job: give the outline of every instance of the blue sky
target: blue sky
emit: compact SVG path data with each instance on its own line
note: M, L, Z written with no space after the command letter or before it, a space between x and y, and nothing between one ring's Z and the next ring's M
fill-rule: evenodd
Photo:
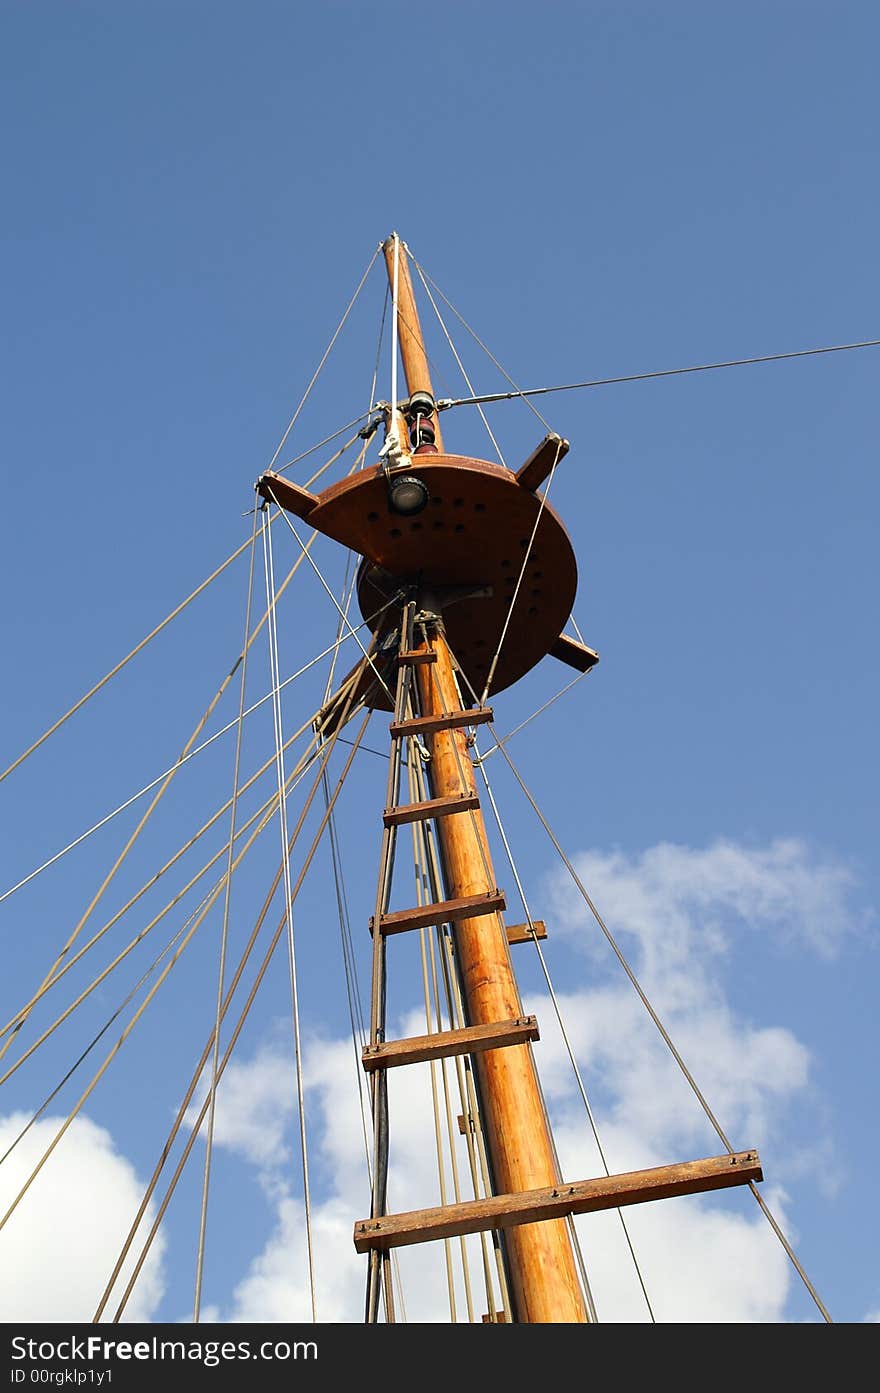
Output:
M608 4L356 5L72 3L6 4L2 15L3 247L3 527L4 767L247 536L253 491L375 246L394 228L519 384L541 386L878 337L876 11L866 4ZM712 1083L742 1146L756 1144L801 1258L835 1319L859 1322L880 1310L870 1160L877 1141L863 1086L876 1052L876 420L878 349L546 397L540 409L573 446L552 487L579 557L578 625L603 657L597 671L510 745L523 776L694 1053L693 1072ZM5 889L170 764L239 650L247 573L241 563L3 785ZM205 1292L215 1314L283 1311L296 1286L279 1257L298 1232L296 1134L287 1113L285 968L281 958L242 1040L242 1072L218 1148ZM559 926L547 960L568 997L588 1085L622 1168L714 1152L672 1082L656 1086L664 1117L645 1106L655 1058L525 806L499 766L494 774L533 910ZM212 1017L216 940L207 938L186 958L85 1111L94 1129L75 1145L101 1151L122 1210L147 1175ZM332 1121L347 1013L327 862L319 859L298 921L313 1126L328 1234L350 1197L359 1215L368 1191ZM131 811L4 903L8 1015L40 978L135 824ZM366 409L384 292L378 265L289 443L291 458ZM229 794L232 748L227 736L181 776L109 897L117 905ZM685 1278L669 1276L670 1250L691 1240L641 1217L647 1265L682 1298L677 1318L812 1319L816 1312L781 1268L765 1305L745 1308L725 1289L706 1314ZM362 754L341 820L354 926L371 914L384 767ZM164 1262L142 1310L153 1319L185 1318L190 1296L201 1156L170 1212ZM88 1017L9 1080L2 1116L32 1111L138 975L103 988ZM280 612L281 668L290 673L334 639L335 613L313 577L301 577ZM715 1223L751 1281L753 1207L740 1194L714 1206L686 1201L695 1254L711 1247ZM566 680L550 659L496 704L499 730L512 729ZM544 429L520 402L494 406L490 420L509 464L524 460ZM571 1163L588 1167L549 1023L542 1045ZM443 423L448 449L493 457L476 412L464 408ZM642 1319L597 1228L609 1319ZM277 854L276 829L239 888L242 937ZM461 381L423 302L438 394L458 395ZM454 335L479 390L497 390L499 375L458 325ZM402 1022L417 1006L415 966L402 952L394 1009ZM285 700L286 727L315 707L326 668ZM244 747L249 769L273 752L265 707ZM267 691L268 655L256 645L248 692ZM627 1025L615 1058L589 1022ZM345 560L325 544L315 555L338 588ZM546 1016L540 977L524 964L523 984ZM296 546L278 525L277 564L292 564ZM50 1110L61 1119L78 1095L71 1083ZM234 686L210 729L235 716ZM57 1151L73 1193L82 1171ZM378 394L391 390L386 346Z

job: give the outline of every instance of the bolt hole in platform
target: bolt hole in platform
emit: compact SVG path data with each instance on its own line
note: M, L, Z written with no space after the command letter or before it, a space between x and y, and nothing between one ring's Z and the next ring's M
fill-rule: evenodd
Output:
M375 522L379 520L379 514L374 511L370 511L367 516L369 522Z
M454 530L456 533L460 533L464 532L465 528L464 524L460 523L455 524Z
M453 502L453 507L457 509L464 507L464 498L456 498Z
M392 528L389 533L390 537L394 539L399 538L402 534L401 529L397 528Z

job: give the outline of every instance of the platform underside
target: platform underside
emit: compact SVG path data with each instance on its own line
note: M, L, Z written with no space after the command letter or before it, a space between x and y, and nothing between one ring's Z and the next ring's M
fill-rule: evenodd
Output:
M358 579L358 599L362 616L379 632L398 620L393 609L373 618L404 582L443 598L443 617L450 647L477 693L481 693L499 643L527 552L528 559L490 688L493 694L513 684L550 652L570 614L576 593L577 569L573 549L562 522L540 495L521 485L509 469L468 457L436 454L413 457L404 470L424 481L431 493L427 506L415 516L401 516L391 509L385 475L380 467L369 469L325 489L307 513L307 523L364 557ZM269 494L288 507L279 479ZM467 590L487 592L480 597L467 597ZM449 592L460 586L461 598Z

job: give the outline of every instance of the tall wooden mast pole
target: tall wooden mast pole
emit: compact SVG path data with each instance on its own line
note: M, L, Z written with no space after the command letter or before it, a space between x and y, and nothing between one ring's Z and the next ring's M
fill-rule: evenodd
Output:
M530 1046L516 1045L475 1055L474 1062L480 1086L484 1129L497 1193L512 1193L554 1185L561 1182ZM519 1321L568 1323L588 1321L568 1228L562 1219L524 1225L505 1234L515 1315ZM469 1025L490 1024L523 1015L505 930L497 912L455 923L455 941ZM448 893L451 898L494 891L496 884L482 813L478 809L437 820ZM383 245L391 283L393 275L396 241L400 351L409 393L433 391L406 256L395 234ZM431 757L427 773L434 797L477 792L474 771L464 732L454 728L427 736ZM415 669L424 714L455 710L462 704L440 614L428 639L437 661ZM428 595L422 607L431 608Z

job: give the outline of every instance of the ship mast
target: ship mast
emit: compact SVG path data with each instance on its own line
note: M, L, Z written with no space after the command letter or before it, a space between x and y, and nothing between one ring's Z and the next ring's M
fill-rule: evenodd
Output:
M465 730L493 720L491 707L470 704L459 682L482 684L484 697L512 685L548 654L584 672L599 655L564 632L575 598L578 570L568 533L540 490L569 446L551 431L518 470L443 451L429 370L404 246L395 233L383 245L394 304L393 334L403 365L409 398L397 400L397 351L393 352L392 401L386 405L386 437L375 468L362 469L314 494L280 474L266 473L257 481L257 493L363 557L358 576L358 605L374 633L374 647L320 713L316 727L325 737L345 721L352 698L375 709L393 709L392 748L373 936L373 972L370 1041L361 1054L364 1069L371 1076L375 1142L371 1215L355 1223L354 1248L369 1255L367 1320L377 1319L380 1284L384 1287L387 1319L394 1319L389 1253L396 1247L488 1231L503 1235L509 1297L502 1318L531 1323L588 1323L594 1319L568 1224L572 1216L673 1196L751 1184L762 1179L760 1159L752 1150L569 1183L561 1179L530 1044L539 1037L536 1019L523 1014L509 947L541 936L535 924L504 926L505 897L497 886ZM491 1168L491 1194L438 1207L388 1215L385 1205L388 1168L387 1070L393 1067L469 1054L477 1083L476 1116L466 1113L459 1123L482 1132ZM391 935L432 926L452 948L463 1007L451 1029L395 1041L385 1037L386 942ZM388 912L396 828L410 822L433 822L440 865L430 879L435 900ZM399 804L399 775L405 746L414 791L423 777L430 798Z
M475 1067L480 1086L482 1124L491 1160L496 1192L509 1193L554 1186L561 1181L531 1048L525 1043L476 1054ZM506 1233L507 1260L516 1319L527 1322L583 1322L588 1319L566 1221L557 1219L513 1228ZM470 1025L486 1025L523 1016L505 928L497 911L456 922L454 934L463 995ZM438 832L449 899L492 893L497 885L482 813L477 805L471 815L438 818ZM383 244L391 287L396 272L400 353L409 394L433 392L407 260L395 233ZM461 703L438 598L424 592L419 599L429 638L420 647L434 650L436 662L414 667L424 715L454 711ZM475 773L464 731L459 727L425 735L431 757L426 773L434 799L459 796L463 778L467 791L476 795ZM432 418L436 444L440 449L439 429Z

